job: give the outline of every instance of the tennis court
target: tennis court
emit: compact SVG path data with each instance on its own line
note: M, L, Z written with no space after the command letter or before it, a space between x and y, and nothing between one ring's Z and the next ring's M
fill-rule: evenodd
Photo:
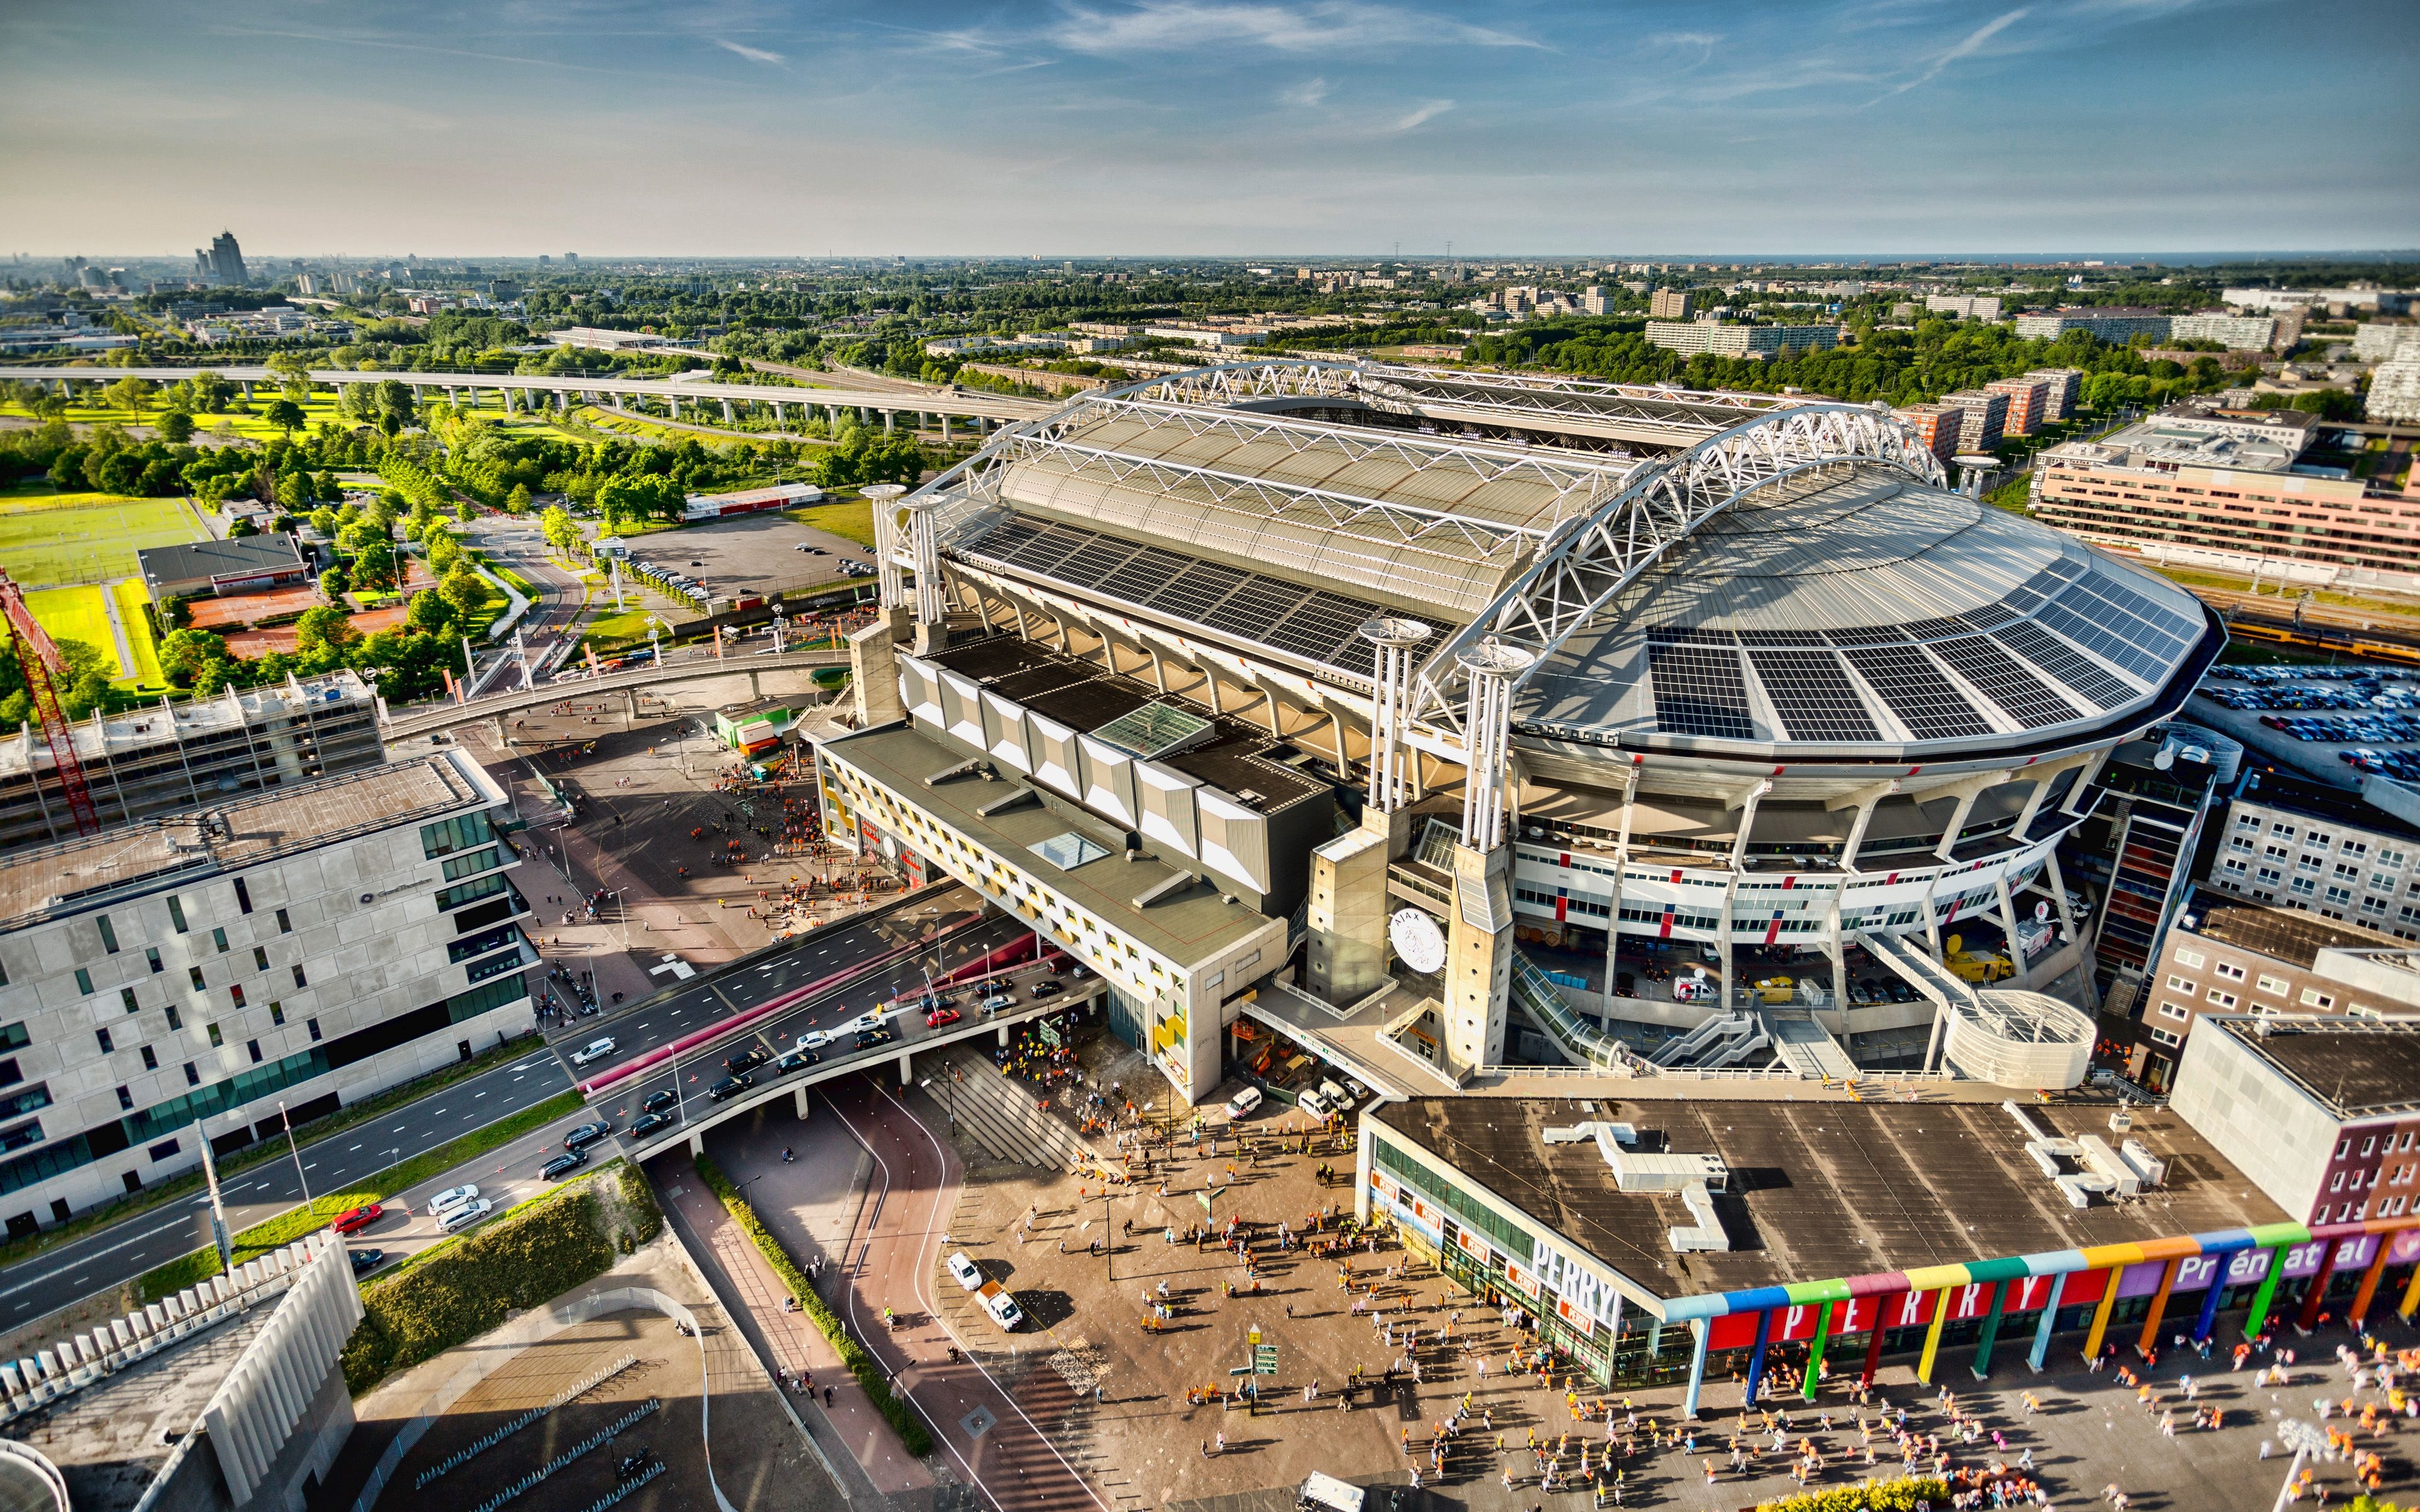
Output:
M136 552L144 548L207 539L180 500L12 491L0 494L0 567L29 589L102 583L140 574Z

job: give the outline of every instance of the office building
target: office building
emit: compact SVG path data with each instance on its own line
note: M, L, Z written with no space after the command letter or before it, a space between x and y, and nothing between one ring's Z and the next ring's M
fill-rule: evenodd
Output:
M556 346L608 351L638 350L678 345L670 338L650 332L622 331L603 328L571 327L549 332L548 339ZM567 262L575 255L566 255Z
M2080 391L2083 375L2079 369L2060 368L2030 371L2024 376L2029 379L2041 379L2045 384L2042 419L2046 424L2065 421L2073 414L2080 401Z
M2420 827L2341 788L2329 787L2280 771L2254 769L2243 774L2222 822L2224 840L2205 879L2211 887L2281 908L2312 912L2326 918L2420 942Z
M1494 1074L1516 1053L1604 1069L1652 1022L1693 1030L1745 987L1740 948L1792 942L1831 1036L1800 1059L1854 1072L1854 1047L1940 1018L1847 999L1849 946L1938 961L1955 933L1980 949L2040 903L2059 912L2066 945L2006 990L2022 995L2081 966L2055 849L2099 800L2089 776L2112 749L2176 712L2222 637L2182 591L1948 488L1936 455L1885 412L1788 395L1714 393L1379 363L1271 362L1088 393L1046 426L995 438L960 473L876 515L886 614L854 642L859 732L819 751L828 832L923 876L954 875L1058 940L1118 989L1111 1023L1156 1057L1186 1102L1209 1097L1248 1021L1310 1039L1367 1033L1454 1081ZM1533 644L1502 629L1528 614L1505 563L1620 538L1575 517L1639 508L1637 463L1696 450L1687 477L1758 496L1669 548L1614 601L1555 618ZM1609 997L1590 986L1680 946L1706 955L1708 1003ZM1243 997L1298 943L1301 988ZM1771 1042L1699 1042L1749 1067L1778 1057ZM1567 1003L1530 949L1582 984ZM1305 996L1326 1006L1305 1024L1279 1012ZM1352 469L1350 491L1311 481Z
M2018 315L2014 322L2015 334L2021 338L2055 341L2071 332L2082 332L2110 345L2124 346L2142 338L2156 342L2170 339L2171 316L2149 309L2117 307L2067 307L2052 312Z
M450 748L403 762L293 783L14 853L0 872L0 1210L13 1237L196 1167L203 1137L222 1152L278 1134L285 1113L302 1121L535 1027L529 990L520 972L538 959L519 925L528 908L508 879L520 857L496 830L509 810L506 795L469 756Z
M1995 451L2003 439L2009 400L2006 392L1991 390L1965 390L1943 395L1941 403L1963 411L1959 441L1960 449L1967 453L1987 454Z
M232 794L256 792L377 765L383 758L374 692L354 671L349 671L190 700L93 715L70 726L77 757L101 824L114 825L201 807ZM24 846L73 838L77 825L58 792L49 746L30 721L0 741L0 856Z
M2170 317L2167 339L2174 341L2214 341L2232 350L2262 351L2268 349L2274 338L2277 324L2274 316L2233 315L2223 312L2205 312Z
M1801 349L1830 349L1838 344L1838 325L1782 326L1732 324L1708 320L1670 321L1650 320L1645 327L1646 339L1652 344L1687 355L1706 354L1737 358L1764 359Z
M1895 417L1912 429L1918 442L1946 465L1960 449L1960 439L1967 413L1962 408L1946 404L1918 404L1892 411Z
M212 241L209 248L195 250L196 269L200 276L214 285L247 285L250 279L239 244L231 232L223 231Z
M1592 316L1603 316L1610 312L1612 303L1602 285L1588 285L1584 291L1581 302L1584 313Z
M2270 558L2401 572L2420 571L2420 498L2372 494L2363 480L2316 476L2296 470L2316 424L2315 416L2296 410L2244 410L2180 404L2098 441L2070 441L2051 449L2039 459L2032 493L2038 517L2082 536L2135 547L2183 548L2249 563Z
M2030 436L2040 431L2046 423L2045 413L2051 383L2047 378L2030 376L1994 380L1985 385L1985 392L2005 395L2006 409L2002 427L2003 437Z
M1697 307L1695 294L1688 290L1669 288L1658 288L1650 296L1650 315L1657 320L1689 320L1695 315Z
M2420 1193L2420 1019L2263 1014L2211 1016L2188 1043L2172 1107L2255 1182L2268 1198L2306 1225L2367 1225L2400 1242ZM2382 1242L2377 1250L2332 1267L2363 1276L2364 1293L2375 1291L2379 1271L2394 1259ZM2353 966L2412 977L2415 964L2408 951L2355 962Z

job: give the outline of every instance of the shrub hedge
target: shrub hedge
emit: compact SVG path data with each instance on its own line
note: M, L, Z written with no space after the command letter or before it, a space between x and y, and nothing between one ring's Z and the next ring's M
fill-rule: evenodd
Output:
M540 1306L607 1270L616 1259L598 1196L584 1187L556 1199L541 1201L473 1230L443 1250L363 1289L364 1317L340 1356L349 1388L358 1397L393 1371L410 1367L503 1324L510 1312Z
M884 1367L849 1334L841 1319L824 1303L811 1282L719 1166L709 1157L698 1156L694 1162L701 1180L712 1191L762 1254L819 1331L826 1336L876 1407L897 1432L905 1449L920 1458L932 1451L933 1438L911 1406L891 1389Z
M1758 1504L1757 1512L1948 1512L1951 1491L1947 1481L1933 1477L1903 1477L1888 1480L1799 1493Z

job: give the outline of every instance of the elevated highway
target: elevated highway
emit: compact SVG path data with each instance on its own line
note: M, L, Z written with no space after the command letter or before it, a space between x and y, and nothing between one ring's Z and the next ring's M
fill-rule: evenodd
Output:
M1055 402L975 391L884 389L870 387L804 387L563 375L490 374L457 371L373 371L313 368L306 376L315 389L401 381L425 399L434 393L454 401L467 394L475 405L483 393L494 392L508 409L534 407L551 400L559 410L576 403L605 403L633 398L665 403L676 417L684 406L695 409L715 401L728 419L734 403L761 403L772 407L778 424L792 408L804 417L819 411L857 410L860 421L899 413L970 418L986 425L1038 418L1058 407ZM0 368L0 376L23 381L103 384L132 377L165 384L193 378L204 366L70 367L46 364ZM286 376L258 365L234 364L206 369L242 387L248 398L253 383L280 384Z
M540 683L537 687L484 695L462 702L426 705L390 713L381 725L382 735L390 742L402 741L573 698L625 691L634 702L637 690L652 687L781 671L846 667L850 659L845 650L814 650L717 658L709 652L691 652L665 658L664 663L592 676L576 676Z

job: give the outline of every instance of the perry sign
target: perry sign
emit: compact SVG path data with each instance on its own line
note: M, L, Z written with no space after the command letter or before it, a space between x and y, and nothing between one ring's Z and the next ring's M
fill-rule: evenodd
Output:
M1556 1297L1556 1314L1586 1335L1600 1325L1610 1331L1617 1327L1621 1308L1621 1294L1591 1271L1560 1252L1546 1241L1533 1237L1531 1270L1538 1285Z

